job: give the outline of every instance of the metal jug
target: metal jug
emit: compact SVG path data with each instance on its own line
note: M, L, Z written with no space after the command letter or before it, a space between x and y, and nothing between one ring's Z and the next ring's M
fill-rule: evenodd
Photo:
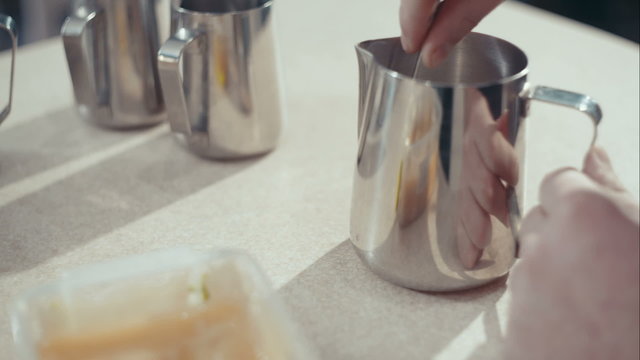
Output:
M10 75L9 76L9 97L5 106L0 112L0 125L6 119L11 111L12 98L13 92L14 73L15 67L15 56L17 49L17 42L16 25L14 19L6 15L0 14L0 29L6 31L10 35L12 47Z
M456 46L444 63L433 69L423 68L417 56L404 53L398 38L365 41L356 46L360 69L360 89L357 162L354 177L351 217L351 241L362 260L379 276L401 286L424 291L444 291L470 288L486 283L507 273L514 261L517 251L517 233L520 216L518 204L522 199L522 181L517 181L524 165L524 119L531 99L572 107L589 115L597 126L601 118L600 107L590 98L580 94L544 87L531 87L527 84L528 60L524 52L511 43L488 35L471 33Z
M280 135L282 120L281 89L273 30L273 0L172 0L171 17L171 36L160 49L158 58L163 89L167 100L168 120L174 133L193 152L205 157L220 159L242 158L267 153L275 148Z
M119 128L133 128L157 124L166 119L165 107L160 85L156 57L159 46L154 0L75 0L72 12L62 27L62 35L78 109L84 119L106 127Z

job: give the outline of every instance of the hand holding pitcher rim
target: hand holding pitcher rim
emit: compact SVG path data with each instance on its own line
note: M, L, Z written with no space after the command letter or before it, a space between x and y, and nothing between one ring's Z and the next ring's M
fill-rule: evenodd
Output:
M519 179L524 167L524 123L530 100L537 100L574 108L587 114L596 126L602 117L599 106L588 96L546 87L530 87L527 82L528 60L523 51L507 41L479 33L471 33L456 46L442 64L435 68L416 68L418 54L411 55L404 53L398 38L365 41L356 46L360 70L360 94L358 124L358 153L354 179L351 218L351 240L358 255L380 277L402 286L423 291L445 291L471 288L491 281L507 273L515 260L523 185Z

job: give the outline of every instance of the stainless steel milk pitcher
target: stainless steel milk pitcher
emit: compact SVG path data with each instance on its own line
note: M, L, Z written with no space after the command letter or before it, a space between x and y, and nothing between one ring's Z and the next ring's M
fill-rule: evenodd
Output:
M572 107L589 115L596 125L602 117L598 105L588 96L544 87L527 86L528 61L526 55L517 47L503 40L472 32L456 46L443 64L433 69L423 68L416 55L405 54L398 38L365 41L356 46L360 69L360 90L357 161L354 178L351 218L351 241L362 260L379 276L404 287L428 291L443 291L470 288L490 281L507 273L515 259L522 183L519 178L524 164L524 121L529 103L533 99Z
M162 47L158 55L162 85L167 103L168 119L172 129L191 151L205 157L224 159L240 158L265 153L275 148L281 129L281 103L279 79L273 30L272 0L172 0L171 37Z
M75 0L71 14L63 25L62 36L71 76L78 110L84 119L106 127L117 128L132 128L158 124L167 118L159 79L156 57L159 46L159 42L154 0Z
M8 87L9 85L9 96L6 103L0 112L0 125L6 119L11 111L12 100L13 94L13 88L15 65L15 56L17 49L17 41L16 26L15 21L11 17L6 15L0 14L0 30L6 31L9 35L11 39L12 48L11 49L11 65L10 69ZM4 82L1 86L5 86Z

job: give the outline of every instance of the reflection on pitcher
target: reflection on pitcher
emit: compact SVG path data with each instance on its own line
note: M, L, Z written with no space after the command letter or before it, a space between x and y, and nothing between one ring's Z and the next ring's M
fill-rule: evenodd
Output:
M476 265L486 247L490 245L495 219L508 228L507 186L517 186L519 171L519 163L516 151L507 139L509 113L504 112L495 119L490 110L487 101L480 91L474 88L464 89L466 101L464 125L462 170L466 173L460 177L460 185L457 197L460 209L456 235L458 251L462 264L470 269Z
M410 127L405 140L405 145L407 149L405 159L401 162L398 176L397 203L398 220L401 227L409 226L423 214L429 205L435 203L435 191L437 184L436 176L437 172L437 127L441 112L433 91L430 96L420 97L411 108L415 109L415 114L409 115L407 119Z
M465 98L464 125L461 158L461 176L458 184L453 183L443 184L453 190L459 212L455 219L437 219L439 223L454 221L457 250L461 263L468 269L473 269L490 243L496 221L508 229L507 186L516 186L518 182L519 164L516 152L507 139L508 113L497 113L498 117L494 119L487 102L481 92L473 88L463 89ZM410 107L416 109L414 114L408 116L409 129L405 141L406 155L400 164L397 179L397 216L400 227L405 228L411 225L431 207L431 213L437 213L438 162L440 154L438 150L436 125L441 115L441 110L435 96L425 96ZM428 234L424 234L427 242Z

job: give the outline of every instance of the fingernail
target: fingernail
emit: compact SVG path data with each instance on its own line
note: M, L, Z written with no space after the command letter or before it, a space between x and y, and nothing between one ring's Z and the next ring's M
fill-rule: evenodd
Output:
M593 147L588 154L585 160L584 165L584 171L591 176L599 176L602 174L607 172L611 167L607 154L602 149L597 147Z
M608 165L610 164L610 160L607 153L602 148L598 147L594 147L592 151L593 151L595 160L600 164L604 164Z
M478 262L481 256L483 251L475 246L468 238L463 228L463 224L459 224L456 230L457 234L456 235L457 247L460 261L466 269L473 269Z
M591 158L592 160L592 165L595 165L595 169L597 170L601 169L603 165L605 165L601 156L598 151L594 148L594 149L592 152Z
M431 46L431 44L427 44L424 48L423 53L423 60L426 66L430 68L434 68L441 64L443 60L447 57L449 51L448 47L444 45L436 47Z
M402 35L404 36L401 36L401 43L402 47L405 52L410 54L414 52L415 52L410 40L406 35Z

